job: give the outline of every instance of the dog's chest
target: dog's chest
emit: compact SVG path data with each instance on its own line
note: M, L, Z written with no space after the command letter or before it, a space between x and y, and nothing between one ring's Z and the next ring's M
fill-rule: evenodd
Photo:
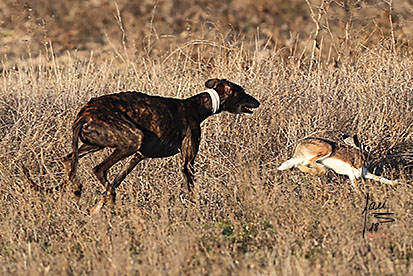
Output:
M144 135L140 151L141 151L143 155L150 157L165 157L173 155L178 153L181 146L184 138L184 134L181 129L170 125L169 124L168 128L162 129L162 128L156 132L148 130L144 130Z
M139 118L139 123L144 135L141 148L141 152L146 156L151 157L167 157L178 153L180 148L181 148L182 142L187 133L188 123L180 114L179 109L170 109L166 108L164 109L148 110L148 114L142 114Z

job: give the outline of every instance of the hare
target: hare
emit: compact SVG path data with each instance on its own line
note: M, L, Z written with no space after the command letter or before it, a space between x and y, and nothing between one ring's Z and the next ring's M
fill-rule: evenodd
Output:
M338 145L331 141L325 139L312 137L306 138L299 142L295 149L293 157L281 164L277 170L284 170L296 167L302 171L315 175L325 175L329 168L339 174L346 175L350 178L351 182L355 189L360 190L356 180L361 177L381 182L385 184L396 184L397 181L387 179L373 174L367 171L368 149L364 146L360 144L357 135L352 136L345 136L344 141L345 145Z

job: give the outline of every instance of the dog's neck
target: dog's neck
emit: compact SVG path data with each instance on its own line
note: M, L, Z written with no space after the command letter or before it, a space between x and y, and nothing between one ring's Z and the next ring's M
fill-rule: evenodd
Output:
M219 110L220 106L220 98L218 93L213 89L209 89L202 91L208 93L211 98L211 103L212 107L211 111L213 115L214 114Z
M221 111L222 103L218 93L212 89L207 89L196 95L191 97L185 100L192 103L191 105L195 108L192 112L196 112L198 115L197 121L201 122L207 118Z

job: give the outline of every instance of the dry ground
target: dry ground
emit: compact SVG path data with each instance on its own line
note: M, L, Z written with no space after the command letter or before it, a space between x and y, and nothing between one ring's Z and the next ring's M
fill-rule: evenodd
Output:
M198 1L188 9L185 1L171 6L168 1L143 1L139 6L133 1L118 1L118 15L115 3L105 0L68 2L39 0L29 6L19 1L2 1L0 8L4 15L0 25L1 60L0 105L0 275L413 275L413 193L411 189L413 170L413 54L409 1L397 1L389 18L388 1L332 1L328 12L322 13L316 7L321 1L311 1L316 18L320 14L321 33L314 38L314 25L306 1ZM83 196L78 200L72 195L71 186L50 194L33 191L21 171L22 163L29 169L34 180L44 187L56 187L67 181L58 159L69 152L71 145L71 125L78 111L91 97L127 90L143 91L151 94L185 98L204 90L204 81L212 77L226 78L245 87L246 91L261 101L261 105L252 116L221 114L212 117L203 122L201 147L195 163L195 205L183 204L178 196L182 180L179 156L142 161L119 187L116 207L105 206L100 215L92 218L86 215L104 190L90 169L100 162L109 150L80 159L78 175L84 186ZM393 213L394 222L380 224L378 230L363 237L365 196L356 193L347 178L331 173L323 177L313 177L296 170L280 172L275 169L290 156L297 141L310 135L338 140L343 133L358 134L363 142L373 148L370 170L391 179L400 179L400 184L394 187L367 180L360 185L376 204L385 203L384 211ZM378 221L370 212L367 217L367 227ZM121 168L116 165L109 176Z

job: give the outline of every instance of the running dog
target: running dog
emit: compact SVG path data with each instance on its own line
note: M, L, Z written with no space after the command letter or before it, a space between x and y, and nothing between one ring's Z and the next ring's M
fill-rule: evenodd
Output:
M91 215L97 214L107 201L108 196L115 202L115 190L140 161L146 158L155 158L171 156L181 152L183 159L183 166L182 170L186 181L186 188L190 192L194 184L192 167L199 148L201 133L200 123L212 115L225 111L236 114L245 113L253 113L252 109L257 108L260 104L258 100L246 93L242 87L225 79L209 79L205 84L208 89L196 95L186 99L181 99L153 96L138 92L124 92L93 98L80 110L73 124L72 152L62 159L71 182L77 182L76 196L81 196L82 184L75 179L79 159L90 153L96 152L108 147L115 150L101 163L92 170L97 178L106 188L99 202L91 211ZM107 172L116 163L132 155L129 161L114 178L112 182L107 181ZM83 143L79 148L79 140Z

